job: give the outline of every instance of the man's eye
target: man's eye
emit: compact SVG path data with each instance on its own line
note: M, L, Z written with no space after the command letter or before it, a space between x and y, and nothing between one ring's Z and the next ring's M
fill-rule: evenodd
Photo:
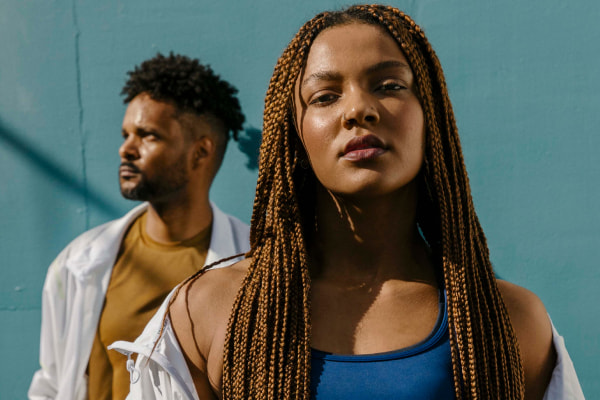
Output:
M150 141L154 141L159 139L159 136L156 134L152 132L142 132L144 133L140 133L140 137L145 140Z

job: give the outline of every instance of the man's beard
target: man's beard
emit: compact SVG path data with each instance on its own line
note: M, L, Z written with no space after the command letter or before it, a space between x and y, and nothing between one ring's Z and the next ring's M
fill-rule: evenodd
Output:
M163 169L161 173L150 179L141 171L139 171L139 182L133 187L124 188L121 184L121 193L123 197L130 200L145 201L153 201L162 199L173 193L178 191L187 185L189 179L185 169L185 159L180 159L172 165Z

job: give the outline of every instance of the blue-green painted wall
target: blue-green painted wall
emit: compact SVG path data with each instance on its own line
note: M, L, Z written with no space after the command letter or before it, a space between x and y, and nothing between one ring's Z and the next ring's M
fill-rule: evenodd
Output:
M119 94L127 70L158 52L176 51L201 58L238 87L249 131L260 129L263 96L276 59L301 23L322 9L342 6L347 3L333 0L272 0L240 1L172 0L1 0L0 5L0 317L0 399L23 399L37 361L40 314L40 293L47 265L69 241L84 230L120 215L134 204L120 198L116 178L123 106ZM409 0L391 2L411 14L425 29L444 66L458 122L477 209L489 241L492 258L499 275L534 291L541 297L568 346L587 398L600 398L597 362L600 357L600 267L600 133L600 73L600 2L575 0L488 1ZM257 171L248 168L248 157L232 142L211 195L223 209L249 221Z

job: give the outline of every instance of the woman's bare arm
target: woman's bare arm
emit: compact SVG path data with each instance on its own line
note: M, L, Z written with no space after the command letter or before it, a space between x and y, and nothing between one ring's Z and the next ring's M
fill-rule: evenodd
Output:
M212 270L207 272L194 281L187 284L179 292L170 309L170 318L175 333L186 360L198 394L202 400L217 399L221 397L222 372L223 360L223 349L228 321L235 298L247 271L250 260L246 259L230 267Z
M550 381L556 361L556 352L553 345L551 324L545 308L540 299L531 291L506 281L498 280L498 285L508 310L519 345L525 376L525 399L530 400L542 399L547 386Z

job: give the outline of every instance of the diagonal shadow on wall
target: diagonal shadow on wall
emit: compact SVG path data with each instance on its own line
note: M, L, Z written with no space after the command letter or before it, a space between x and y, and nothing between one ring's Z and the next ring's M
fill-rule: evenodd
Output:
M99 193L86 187L76 176L47 156L35 149L33 145L6 127L2 120L0 120L0 142L5 144L29 162L32 166L58 183L65 189L76 195L81 197L86 200L89 205L95 207L100 211L113 218L120 215L120 210L116 207Z
M258 169L259 150L262 137L262 132L258 128L248 127L239 135L238 140L238 149L247 156L248 159L246 163L246 167L250 170L254 171Z

